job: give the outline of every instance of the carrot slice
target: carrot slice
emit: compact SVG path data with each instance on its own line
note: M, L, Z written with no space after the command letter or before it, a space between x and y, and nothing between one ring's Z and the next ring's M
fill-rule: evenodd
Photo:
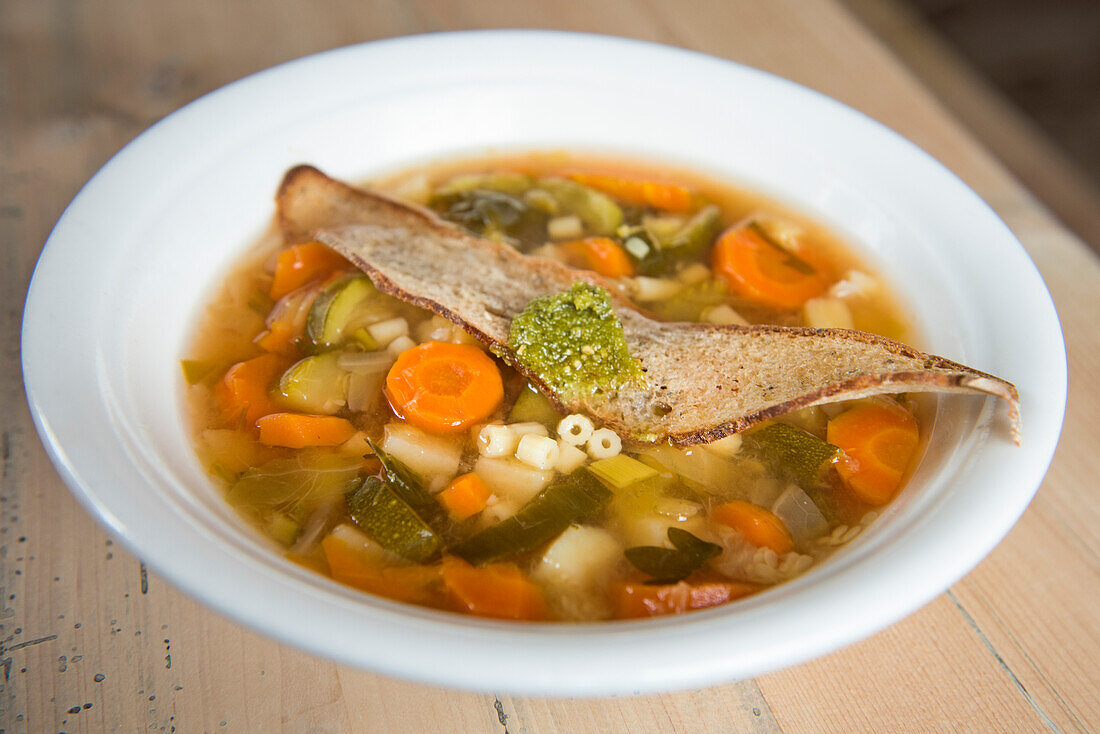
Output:
M611 591L615 617L621 619L638 618L680 613L720 605L752 593L759 588L751 584L724 580L691 583L686 581L664 585L652 585L641 582L619 582L613 585Z
M444 585L458 609L474 615L516 620L544 620L548 615L547 606L540 587L526 577L515 563L507 562L493 563L477 568L454 556L444 556L442 564L442 576Z
M322 277L335 270L347 270L353 267L350 262L328 247L318 242L310 242L286 248L278 256L270 296L276 300L304 285Z
M738 225L728 229L719 237L712 254L712 264L716 272L724 277L732 291L745 299L770 307L784 309L798 308L806 301L823 293L829 285L829 279L821 266L811 260L809 255L802 253L794 254L787 251L750 225Z
M792 537L783 522L774 514L749 502L741 501L732 501L712 508L711 517L714 521L738 530L743 534L748 542L759 547L767 547L780 555L790 552L794 546Z
M276 321L265 331L260 334L254 341L256 345L268 352L286 355L295 355L300 353L294 341L299 335L291 324L281 321Z
M461 476L452 481L449 486L439 493L438 499L452 517L458 521L464 520L482 511L485 507L491 492L482 479L476 474L471 472Z
M331 534L320 541L331 575L335 580L362 590L404 602L424 604L435 600L432 588L440 578L439 566L383 566L371 560L344 540Z
M440 342L427 342L401 353L387 375L385 392L393 410L412 424L430 432L443 433L459 432L489 416L503 400L503 386L500 372L493 360L480 349L471 345Z
M278 407L270 397L269 393L272 383L291 365L292 360L279 355L268 353L231 366L215 389L217 399L221 407L223 420L227 423L231 423L243 417L248 427L253 428L259 418L278 411Z
M575 266L587 268L607 277L615 278L634 275L635 269L632 261L623 248L607 237L591 237L583 239L562 243L566 257Z
M267 445L294 448L301 448L309 446L336 446L344 443L354 435L356 430L352 424L345 419L333 416L286 413L274 413L264 416L256 421L260 442Z
M569 177L577 182L608 194L628 203L651 206L658 209L680 213L691 211L695 203L691 190L680 185L603 174L585 173L572 173Z
M828 422L827 440L844 451L844 455L837 465L837 470L846 485L863 501L876 506L887 504L898 491L904 473L915 455L919 441L919 425L912 413L892 401L882 400L858 405L836 416Z

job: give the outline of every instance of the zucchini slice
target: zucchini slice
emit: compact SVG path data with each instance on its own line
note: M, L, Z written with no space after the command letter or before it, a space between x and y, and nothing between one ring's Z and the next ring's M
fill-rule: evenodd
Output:
M388 485L375 477L368 477L362 481L359 487L345 496L349 514L354 523L385 549L415 563L425 563L436 557L442 548L442 541L432 528Z
M552 540L573 524L595 514L610 500L612 493L588 471L580 469L558 483L546 488L525 504L517 514L483 530L451 548L451 552L474 565L480 565L528 551Z
M305 334L313 347L322 349L340 344L349 325L352 321L358 306L376 291L367 276L354 275L338 280L325 288L314 301L307 316Z
M350 374L338 366L339 352L328 352L304 358L293 365L282 375L279 384L279 392L283 403L297 411L315 414L333 414L346 404L348 385Z
M801 429L782 423L774 423L743 435L743 446L754 453L776 473L792 481L804 489L813 487L824 465L835 461L840 452L839 448Z

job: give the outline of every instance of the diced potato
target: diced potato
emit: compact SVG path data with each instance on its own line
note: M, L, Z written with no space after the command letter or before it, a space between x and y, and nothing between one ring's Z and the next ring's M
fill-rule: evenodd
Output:
M367 442L366 434L362 431L358 431L347 441L339 447L340 452L358 455L365 455L373 453Z
M622 518L622 532L629 546L645 546L672 547L668 537L668 528L677 527L699 536L705 523L700 515L683 519L655 513L628 518Z
M703 445L703 448L722 457L729 458L735 455L740 451L742 444L742 436L739 434L734 434Z
M863 297L871 295L879 289L879 283L871 276L861 271L855 270L848 270L843 278L832 285L828 291L828 295L835 298Z
M582 466L588 458L587 454L579 448L563 439L558 439L558 444L559 452L558 459L554 467L559 472L563 474L569 474Z
M723 304L709 308L704 309L700 316L703 322L719 325L740 325L745 326L750 325L748 321L730 306L726 304Z
M495 458L481 456L475 464L474 471L489 487L497 495L504 500L510 501L518 505L524 504L550 483L556 474L553 470L540 470L532 468L513 458Z
M584 526L571 526L562 533L545 551L532 570L532 578L548 586L570 585L584 587L594 587L604 583L617 566L622 555L622 546L612 533L603 529Z
M684 284L676 280L639 276L630 279L630 290L634 300L642 302L650 302L667 299L673 297L683 289Z
M395 358L405 351L416 347L417 343L409 337L404 335L398 337L389 343L386 349Z
M689 265L679 272L677 276L678 280L686 286L695 285L711 278L711 271L706 265L697 262Z
M583 224L580 218L576 216L570 215L552 218L547 224L547 232L550 238L554 240L564 240L577 239L583 236L584 232Z
M390 423L385 428L383 450L392 455L424 480L429 482L440 479L448 480L454 477L458 472L462 454L462 445L456 438L431 435L411 425L403 423Z
M854 320L850 309L843 301L836 298L824 297L808 299L802 308L806 325L815 328L831 328L854 329Z
M478 522L482 527L486 527L494 525L516 514L519 508L518 504L500 498L493 494L489 499L485 508L478 517Z

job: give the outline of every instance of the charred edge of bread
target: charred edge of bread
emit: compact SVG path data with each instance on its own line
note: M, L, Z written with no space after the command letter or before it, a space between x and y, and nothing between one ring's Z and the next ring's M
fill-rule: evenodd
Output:
M1000 378L935 355L926 354L899 341L861 331L768 325L718 325L694 323L679 324L677 328L716 332L788 334L792 337L812 334L879 346L901 356L921 361L926 372L912 370L860 376L844 382L830 384L800 396L728 422L667 436L675 445L684 446L711 442L804 407L879 394L906 392L979 392L1003 398L1009 403L1012 432L1016 443L1020 443L1020 416L1016 386ZM311 165L299 165L287 171L276 195L278 224L289 241L312 238L324 240L323 230L339 230L342 226L374 223L378 215L464 241L468 246L482 249L497 256L538 260L538 266L564 282L583 280L606 289L616 307L628 309L649 320L647 313L619 292L612 282L597 274L573 269L556 261L524 255L498 243L487 242L438 217L433 211L373 192L361 190L330 177ZM540 377L518 363L507 344L481 331L442 303L401 289L379 269L355 253L345 253L372 281L380 291L418 307L424 308L458 325L541 390L561 412L571 410ZM326 211L319 213L316 208L323 202L301 200L315 195L306 192L312 186L335 194ZM302 207L323 223L303 232L295 221L295 210ZM633 433L628 426L605 420L604 424L629 438ZM339 211L338 201L352 202L359 207L352 211Z

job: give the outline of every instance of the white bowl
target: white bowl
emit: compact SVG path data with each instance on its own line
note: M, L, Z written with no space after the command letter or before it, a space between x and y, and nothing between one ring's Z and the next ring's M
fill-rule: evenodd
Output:
M1042 279L1018 242L984 202L936 161L891 131L830 99L779 78L715 58L642 42L575 34L509 31L430 35L365 44L308 57L233 83L172 114L127 146L86 185L58 222L38 262L27 302L22 345L25 384L36 424L60 474L83 504L137 555L186 592L240 622L288 643L339 661L396 676L457 687L549 695L599 695L684 688L755 675L820 655L873 633L918 608L970 570L1008 531L1034 494L1050 462L1061 426L1066 392L1065 355L1059 323ZM194 457L184 419L179 358L199 305L273 214L273 190L286 168L304 161L351 180L432 158L497 149L583 149L668 160L761 190L833 225L896 283L923 332L923 347L1015 381L1022 397L1023 445L1011 443L1000 404L959 395L939 399L938 424L925 459L905 492L859 542L802 578L731 605L675 618L589 625L525 625L470 618L400 604L358 593L281 559L228 509Z

